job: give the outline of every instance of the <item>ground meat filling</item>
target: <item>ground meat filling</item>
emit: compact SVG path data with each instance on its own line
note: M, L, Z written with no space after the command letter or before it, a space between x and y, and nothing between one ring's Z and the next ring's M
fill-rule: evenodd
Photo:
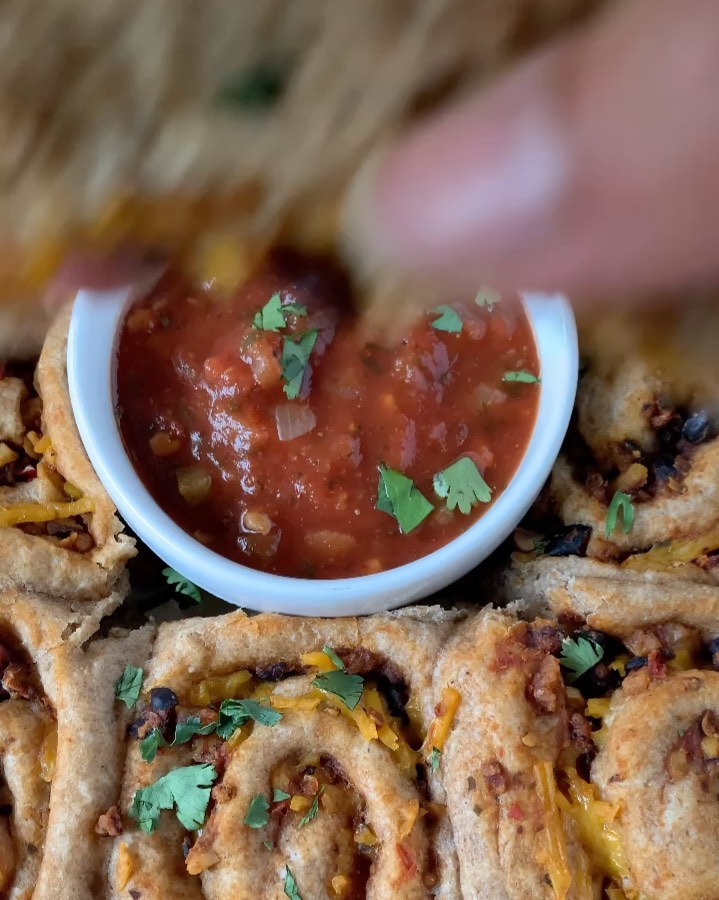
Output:
M630 439L614 446L614 466L600 469L590 448L575 428L567 440L565 450L574 465L575 476L593 498L604 505L608 505L615 491L620 490L631 495L634 502L648 502L660 493L681 491L683 478L691 468L694 452L698 446L717 437L717 428L705 410L691 411L683 407L676 408L660 399L644 406L643 412L656 436L656 448L649 453Z
M667 772L672 781L677 781L693 773L701 778L703 788L708 791L719 788L719 719L714 711L707 709L685 730L681 732L679 737L668 753L666 759Z
M49 708L49 702L45 697L33 666L19 647L15 647L11 638L4 639L0 636L0 698L0 702L14 698L18 698L29 701L36 701Z

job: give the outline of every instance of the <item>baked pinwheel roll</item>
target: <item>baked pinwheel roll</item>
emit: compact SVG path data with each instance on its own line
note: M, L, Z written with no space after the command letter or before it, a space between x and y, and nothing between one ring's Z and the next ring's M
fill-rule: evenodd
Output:
M684 574L697 579L703 569L708 580L719 559L714 553L719 547L719 425L715 373L712 368L719 326L715 310L701 308L704 314L695 321L690 311L657 317L614 316L595 324L581 340L585 368L579 380L575 422L552 474L550 489L552 504L565 528L539 535L540 546L555 554L573 552L622 563L626 569L681 568Z
M145 673L137 717L131 728L124 782L118 807L113 812L119 824L110 871L111 896L127 898L320 898L457 896L452 883L452 853L442 807L436 803L436 756L424 741L428 730L440 736L454 708L435 714L430 687L432 665L455 617L442 611L413 611L409 613L330 621L265 615L249 618L241 614L160 626L152 660Z
M719 883L719 675L719 589L676 579L608 579L576 571L576 560L566 561L571 571L555 576L548 563L561 570L565 561L544 561L544 575L527 583L526 599L505 610L485 610L461 627L444 652L435 677L437 692L451 685L462 699L442 755L441 767L459 863L463 896L486 898L557 898L679 898L701 900L716 896ZM615 572L613 567L580 559L579 563Z
M1 591L0 596L0 868L0 897L81 900L99 896L103 874L102 854L108 855L107 841L93 831L96 823L115 795L122 756L119 747L130 712L114 702L115 686L127 661L139 662L149 653L151 632L147 627L128 635L116 634L82 648L66 642L67 618L63 604L11 591Z
M121 576L125 561L135 553L133 540L124 534L112 503L97 478L84 451L72 415L66 377L66 340L69 310L55 324L48 335L33 379L30 367L6 365L0 380L0 583L69 599L70 605L82 610L82 601L108 597ZM106 599L101 611L108 612Z

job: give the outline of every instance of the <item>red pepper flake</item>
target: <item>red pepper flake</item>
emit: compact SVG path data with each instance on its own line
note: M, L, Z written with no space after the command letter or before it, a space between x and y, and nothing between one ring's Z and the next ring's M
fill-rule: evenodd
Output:
M414 876L417 870L417 866L413 856L400 842L395 845L402 865L405 870L405 876L404 880L407 880Z
M525 818L523 811L517 803L513 803L509 806L507 814L509 818L517 821L521 821Z

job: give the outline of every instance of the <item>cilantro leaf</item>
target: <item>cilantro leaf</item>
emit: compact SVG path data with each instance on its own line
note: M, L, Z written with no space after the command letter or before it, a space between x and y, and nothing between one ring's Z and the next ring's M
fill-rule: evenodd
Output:
M143 679L143 672L142 668L137 668L127 664L120 678L117 681L115 687L115 698L125 703L128 708L132 708L138 700L141 690Z
M190 716L186 721L176 723L174 739L168 744L159 728L153 728L140 743L141 758L146 762L152 762L155 758L158 748L172 746L189 742L193 736L210 734L217 728L217 721L202 725L199 716Z
M253 112L262 112L272 107L281 95L286 83L286 72L284 67L264 62L260 62L246 70L232 76L222 84L215 98L216 105L230 109Z
M291 313L300 316L307 316L307 308L301 305L293 303L283 304L279 293L275 292L261 309L254 317L252 325L255 329L276 332L287 326L286 316Z
M269 804L265 797L261 794L257 794L252 799L247 812L244 818L244 824L251 828L256 829L264 827L269 822Z
M158 749L168 745L163 737L159 728L154 728L140 741L140 748L141 758L146 762L151 762L155 759Z
M508 371L503 374L501 380L504 382L509 382L533 384L537 384L541 382L541 378L526 370L515 370L513 371Z
M429 765L431 770L435 773L439 768L441 760L442 751L437 748L438 747L433 747L429 755L428 760Z
M289 867L286 867L286 871L284 885L284 893L291 900L302 900L301 896L298 889L296 881Z
M319 800L325 789L324 785L321 786L310 807L297 826L298 829L307 824L317 817L319 810Z
M172 567L167 567L162 570L162 574L165 578L168 585L175 585L175 592L189 597L199 604L202 600L202 595L200 590L195 584L185 577Z
M358 675L351 675L341 671L336 670L322 673L315 677L312 684L321 690L336 696L350 709L354 710L362 697L364 686L364 679Z
M199 716L190 716L185 721L176 723L175 735L172 744L176 745L189 742L194 735L207 735L212 733L217 727L217 720L203 725Z
M295 399L299 396L305 372L308 365L310 356L317 340L318 332L314 329L305 333L297 340L286 336L283 341L281 362L282 376L285 381L284 392L289 399Z
M576 639L569 638L562 641L562 653L559 659L560 665L570 670L567 679L571 684L577 680L596 665L603 657L604 651L603 647L594 641L581 636Z
M213 765L199 764L174 769L146 787L136 791L128 813L148 835L154 831L159 820L161 810L175 808L178 820L187 830L196 830L202 826L210 798L211 786L218 776Z
M480 307L490 309L501 301L501 294L494 289L486 286L480 288L475 297L475 303Z
M622 530L624 534L628 534L631 530L634 522L635 513L631 498L628 494L617 490L612 498L607 511L605 526L605 534L606 538L610 538L617 526L618 515L621 511L622 521Z
M272 802L275 803L284 801L291 798L291 795L279 789L275 788L273 791L273 795Z
M323 645L322 651L331 661L335 666L339 670L345 671L346 667L342 660L329 645Z
M217 733L220 738L227 740L240 727L251 720L267 727L274 727L282 718L282 713L255 700L238 700L228 699L221 702L219 710L219 721L217 725Z
M430 324L434 329L450 333L461 333L463 326L462 318L454 308L446 304L442 304L434 309L433 312L440 313L440 317Z
M424 496L414 484L413 480L398 471L380 464L379 469L378 499L377 497L376 508L393 516L397 521L403 534L409 533L415 528L433 511L434 507Z
M462 457L454 463L434 476L433 483L435 492L440 498L445 498L447 507L450 511L458 507L462 513L466 515L470 513L472 508L477 502L487 503L491 501L492 491L483 478L474 462L468 457Z

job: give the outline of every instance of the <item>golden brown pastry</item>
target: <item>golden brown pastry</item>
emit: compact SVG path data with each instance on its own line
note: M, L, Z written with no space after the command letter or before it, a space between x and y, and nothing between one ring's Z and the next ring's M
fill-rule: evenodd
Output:
M454 687L462 699L442 755L440 768L457 851L463 896L505 900L523 898L643 898L701 900L716 896L719 873L719 603L719 588L668 578L597 577L597 569L617 573L613 567L585 560L544 560L540 574L523 567L513 583L516 596L527 597L506 610L485 610L461 626L443 653L435 677L436 691Z
M211 225L263 237L302 209L299 223L303 235L325 227L317 221L333 218L336 194L371 149L411 118L492 74L503 64L595 5L595 0L392 0L368 0L347 6L330 0L238 0L159 0L149 3L114 0L60 0L51 4L10 0L0 6L0 43L4 62L0 78L0 124L5 137L0 153L2 254L0 258L0 353L13 344L16 352L38 348L45 324L39 302L30 316L27 300L46 284L70 246L106 249L127 238L174 250Z
M719 547L719 401L716 389L715 350L719 327L716 305L692 305L687 300L670 313L609 315L585 330L580 342L585 366L580 379L576 407L576 421L555 464L550 486L551 502L563 525L573 529L569 543L592 557L620 562L627 569L680 569L689 577L697 577L697 567L710 574L719 558L712 555Z
M0 594L0 757L3 775L0 781L0 893L3 897L48 900L95 897L103 874L102 854L107 855L107 842L94 833L95 823L116 794L120 756L118 748L129 717L114 700L115 684L127 661L142 660L150 649L150 629L145 628L128 635L116 634L83 648L66 642L66 615L62 604L47 600L41 605L36 597L4 590Z
M0 382L0 584L66 598L74 610L91 611L84 601L110 597L123 573L125 561L135 554L134 541L123 533L113 505L94 472L85 453L73 419L67 385L65 357L69 310L58 319L47 337L33 380L29 366L6 367ZM108 612L110 608L106 599L94 612ZM116 592L114 602L121 600Z
M111 896L213 898L352 897L398 898L457 897L452 848L441 808L434 803L439 790L426 734L438 735L445 717L435 715L430 689L432 666L456 616L434 609L356 619L318 620L265 615L249 618L239 613L213 619L198 619L160 626L153 657L144 675L143 700L131 731L120 805L124 832L116 838L110 872Z

